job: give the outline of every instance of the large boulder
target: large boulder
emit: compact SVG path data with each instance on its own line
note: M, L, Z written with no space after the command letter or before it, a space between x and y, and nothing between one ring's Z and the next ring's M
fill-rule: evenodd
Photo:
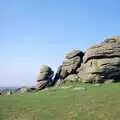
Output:
M65 59L63 62L60 73L60 79L65 79L68 75L72 74L76 74L76 71L80 66L83 60L83 55L85 54L81 51L77 50L74 50L66 54Z
M48 66L44 65L42 65L40 71L40 73L37 80L37 90L40 90L45 88L49 86L52 82L52 78L54 74L53 70Z
M98 83L102 83L106 81L107 80L111 80L111 79L115 82L116 82L120 81L120 37L112 37L114 38L109 38L105 40L105 41L100 44L94 46L88 49L85 54L83 59L83 63L80 69L78 74L80 78L83 82Z

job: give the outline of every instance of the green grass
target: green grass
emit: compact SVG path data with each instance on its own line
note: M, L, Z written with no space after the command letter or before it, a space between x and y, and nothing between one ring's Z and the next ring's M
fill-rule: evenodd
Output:
M0 96L0 120L120 120L120 84L107 84L105 85L100 86L86 85L78 85L76 86L81 86L85 88L85 90L73 90L73 88L64 89L56 88L50 88L49 90L43 91L36 93L29 93L16 95L8 96Z

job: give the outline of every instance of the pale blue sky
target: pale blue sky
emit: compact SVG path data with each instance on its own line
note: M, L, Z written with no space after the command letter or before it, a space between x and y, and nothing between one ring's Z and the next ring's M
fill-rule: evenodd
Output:
M0 0L0 86L31 85L35 85L36 76L39 72L40 64L46 64L50 66L56 71L57 66L61 64L64 58L65 53L69 51L74 48L84 50L90 46L97 43L101 41L106 37L110 36L119 35L120 33L120 0Z

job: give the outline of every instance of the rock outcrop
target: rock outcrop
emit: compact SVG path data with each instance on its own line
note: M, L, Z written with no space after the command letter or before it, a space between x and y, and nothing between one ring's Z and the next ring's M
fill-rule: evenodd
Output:
M64 60L62 65L61 68L60 73L59 71L60 76L59 74L60 78L61 79L65 79L68 75L75 74L76 74L77 67L78 69L80 67L83 60L83 55L85 54L81 51L77 50L74 50L72 51L66 54L68 55L65 56L65 60Z
M87 50L85 53L81 51L77 50L74 50L66 54L65 59L62 64L62 65L59 66L53 81L52 82L53 73L52 69L50 67L46 66L42 66L42 67L40 70L40 75L37 81L38 82L37 87L37 89L42 89L50 85L54 86L53 85L67 82L67 81L71 82L75 82L94 83L103 83L120 82L120 36L118 37L114 37L106 39L105 40L105 41L99 44L87 49Z
M50 85L52 82L52 78L54 74L53 70L48 66L44 65L41 66L41 67L39 76L37 80L37 90L40 90L45 88L49 86L50 86Z
M83 59L83 63L80 69L78 74L80 78L83 82L94 83L103 83L107 80L111 80L115 82L116 82L120 81L120 37L112 37L114 38L109 38L107 39L102 43L94 46L88 49L85 54Z

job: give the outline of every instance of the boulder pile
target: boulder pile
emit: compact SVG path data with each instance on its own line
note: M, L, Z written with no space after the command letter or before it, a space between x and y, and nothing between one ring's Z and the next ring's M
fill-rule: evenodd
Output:
M64 82L68 81L73 82L95 83L103 83L107 81L114 82L120 82L120 36L116 37L114 37L105 39L105 41L97 45L93 46L89 48L84 52L83 52L79 50L72 50L71 52L67 53L63 62L62 65L59 66L57 71L54 77L53 76L53 71L50 67L46 66L42 66L40 70L40 75L38 79L37 80L37 87L38 89L42 89L50 85L55 85L56 82L64 81Z

